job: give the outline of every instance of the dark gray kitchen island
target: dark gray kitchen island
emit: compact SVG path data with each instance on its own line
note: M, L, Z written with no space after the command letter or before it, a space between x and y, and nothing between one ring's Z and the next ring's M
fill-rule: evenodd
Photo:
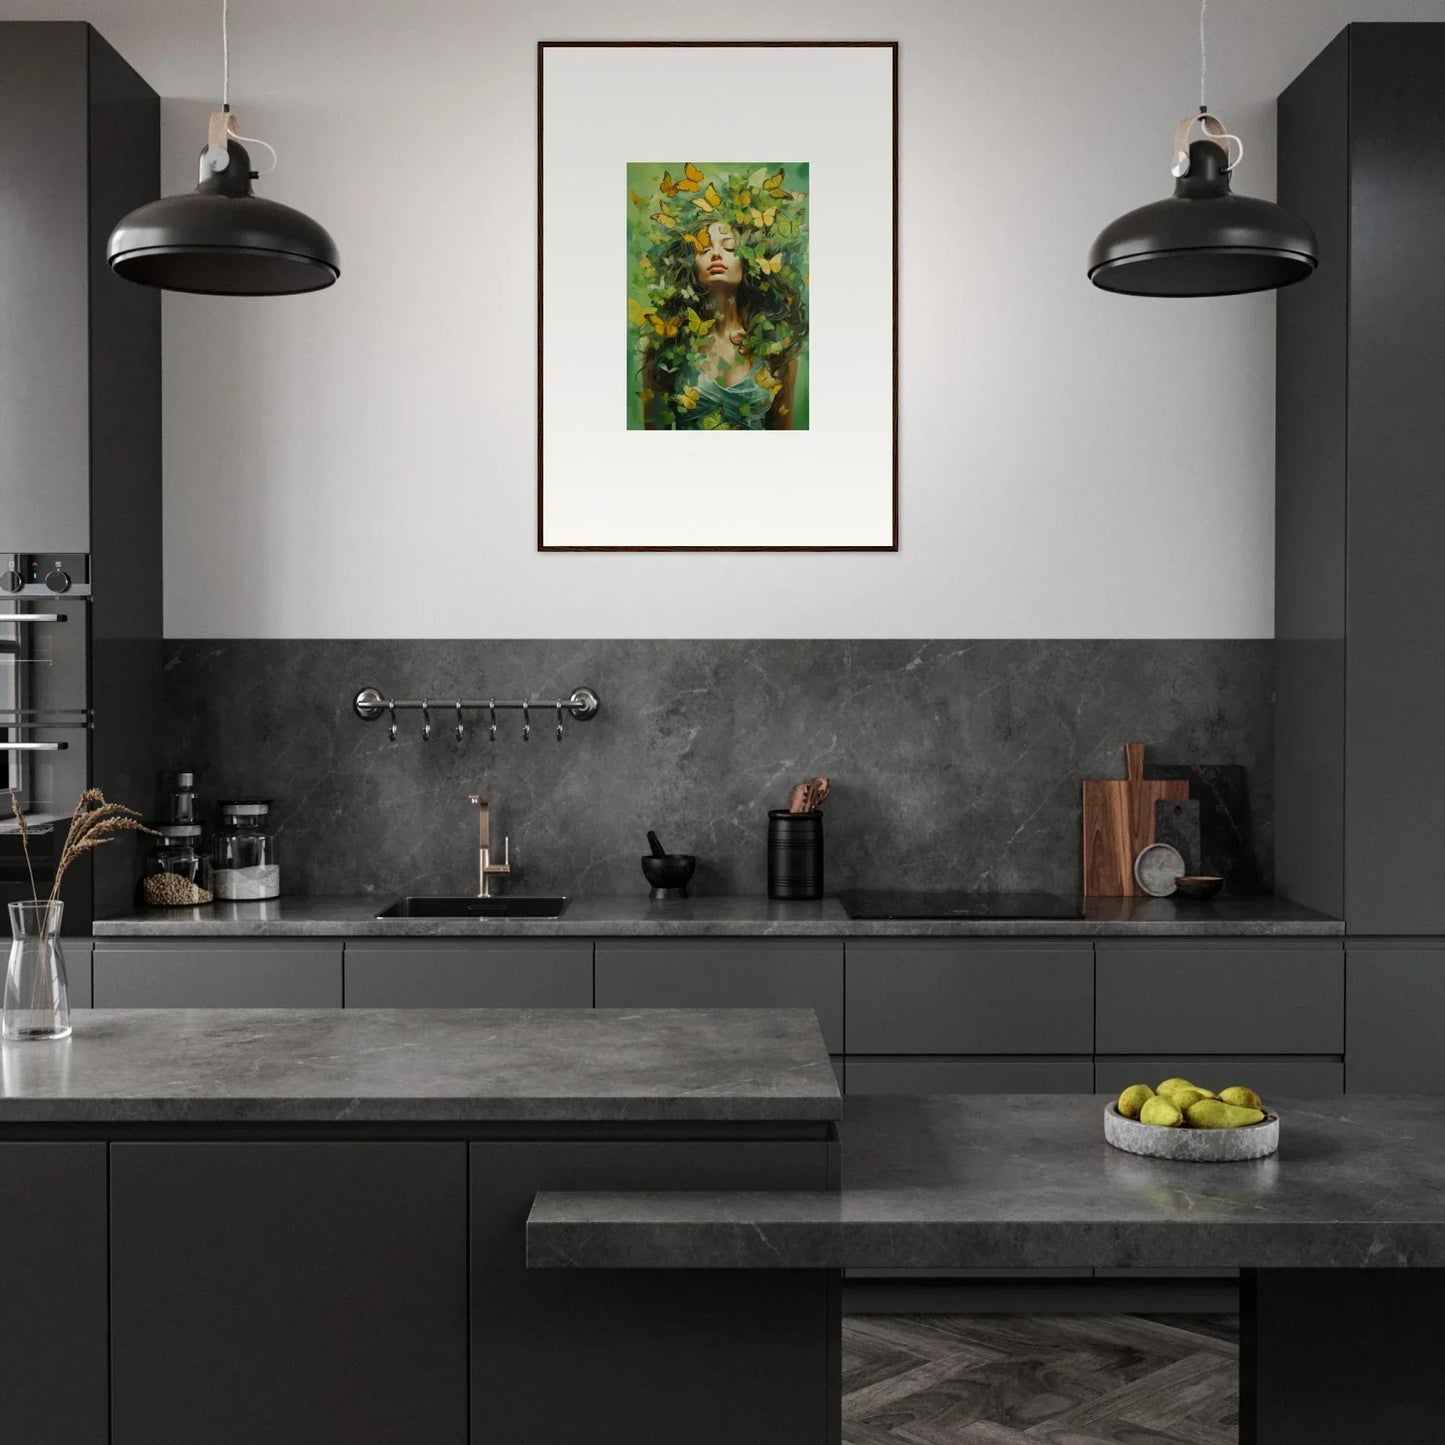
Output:
M535 1269L791 1269L1008 1267L1239 1267L1242 1278L1241 1442L1252 1445L1437 1445L1445 1413L1445 1388L1439 1368L1445 1295L1445 1099L1417 1096L1278 1101L1282 1144L1277 1156L1242 1164L1175 1163L1122 1153L1103 1142L1101 1096L1024 1095L983 1099L957 1096L847 1099L842 1127L842 1189L831 1193L691 1192L651 1194L544 1192L534 1205L528 1228L529 1264Z
M0 1342L7 1436L31 1445L437 1445L669 1441L794 1445L837 1438L840 1292L836 1273L812 1271L527 1272L524 1221L540 1189L826 1191L836 1183L838 1090L816 1021L808 1011L326 1010L98 1011L78 1013L72 1040L7 1046L0 1053Z

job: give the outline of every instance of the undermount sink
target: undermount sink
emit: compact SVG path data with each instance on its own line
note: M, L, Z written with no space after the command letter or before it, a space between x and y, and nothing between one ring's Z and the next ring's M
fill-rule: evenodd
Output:
M380 919L405 918L522 918L548 919L560 917L570 901L567 897L532 897L510 896L489 897L467 896L407 896L397 900L375 916Z

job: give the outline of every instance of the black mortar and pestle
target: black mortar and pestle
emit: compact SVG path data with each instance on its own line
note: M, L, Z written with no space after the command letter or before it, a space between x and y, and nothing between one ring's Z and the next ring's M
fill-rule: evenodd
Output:
M681 899L687 897L687 885L696 868L696 855L667 853L654 830L649 830L646 836L652 853L641 856L641 864L644 875L651 887L651 899L660 901Z

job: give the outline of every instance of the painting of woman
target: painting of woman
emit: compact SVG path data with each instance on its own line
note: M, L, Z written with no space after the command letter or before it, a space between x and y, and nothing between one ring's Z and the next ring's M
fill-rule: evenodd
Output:
M680 165L628 165L628 428L647 430L805 430L808 426L808 282L807 165L704 165L685 162Z

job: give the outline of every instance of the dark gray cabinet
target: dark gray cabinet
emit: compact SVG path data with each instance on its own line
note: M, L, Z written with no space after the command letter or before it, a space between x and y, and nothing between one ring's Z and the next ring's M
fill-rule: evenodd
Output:
M0 1317L0 1437L27 1445L109 1445L107 1274L106 1144L0 1142L0 1280L5 1298Z
M854 1094L1027 1093L1088 1093L1094 1090L1094 1063L1091 1055L1080 1058L944 1058L910 1057L897 1058L853 1057L848 1061L847 1092Z
M466 1145L460 1142L137 1143L111 1145L111 1445L192 1445L200 1439L290 1445L463 1445L467 1438L468 1248ZM6 1390L6 1412L18 1393Z
M813 1142L475 1143L470 1146L472 1445L631 1445L685 1441L689 1445L787 1445L836 1440L841 1388L838 1357L828 1352L840 1329L836 1283L823 1271L757 1270L526 1270L525 1219L537 1190L682 1189L824 1190L831 1186L829 1146L822 1140ZM645 1402L646 1428L640 1431L631 1401ZM815 1392L796 1389L799 1378L818 1381Z
M1438 475L1445 448L1445 407L1440 406L1440 337L1445 328L1445 274L1440 267L1438 237L1445 226L1445 24L1350 24L1280 97L1277 188L1280 200L1309 219L1319 236L1319 270L1308 282L1278 294L1276 595L1277 677L1275 840L1278 886L1286 895L1344 918L1352 935L1445 935L1445 893L1437 877L1445 846L1445 794L1434 784L1445 699L1445 492Z
M88 692L93 721L91 734L57 733L34 715L63 706L46 676L18 706L31 713L22 740L67 740L63 766L36 763L21 780L32 802L67 811L83 786L100 787L110 798L143 806L151 796L161 756L162 596L160 293L114 277L105 260L107 236L123 214L159 195L160 109L157 93L85 22L0 22L0 382L0 570L16 555L89 554L90 597L79 588L66 600L63 636L90 647L75 673ZM66 878L66 930L87 935L95 915L130 906L140 845L130 836L77 861ZM8 733L18 720L0 713L0 731ZM85 582L84 568L70 562L72 577Z
M1101 1055L1095 1059L1095 1091L1114 1095L1130 1084L1140 1082L1155 1086L1167 1077L1181 1076L1216 1091L1236 1084L1254 1088L1268 1099L1275 1097L1335 1096L1344 1092L1345 1066L1341 1057L1281 1057L1165 1054L1116 1057Z
M344 961L346 1007L455 1007L590 1008L593 1003L593 947L590 941L560 938L495 940L443 939L413 941L361 940L346 943Z
M1226 941L1109 941L1096 945L1096 1050L1101 1054L1298 1054L1339 1055L1344 1049L1344 955L1340 944L1282 940L1261 943Z
M844 1052L844 950L841 941L789 939L725 940L678 940L598 941L595 951L596 1005L603 1008L670 1007L801 1007L815 1010L830 1053Z
M315 1008L343 1006L341 941L269 940L192 940L179 944L100 940L95 945L93 960L93 1001L96 1008L155 1007Z
M1441 1032L1445 1017L1445 943L1430 944L1398 940L1373 941L1350 945L1347 956L1349 1039L1346 1082L1350 1093L1445 1093L1445 1069L1441 1062Z
M850 941L847 946L847 1054L1087 1055L1093 1053L1093 949L1089 943L1026 943L922 939Z
M72 1008L88 1008L92 1006L92 961L93 945L90 940L63 938L61 944L65 961L69 999Z

